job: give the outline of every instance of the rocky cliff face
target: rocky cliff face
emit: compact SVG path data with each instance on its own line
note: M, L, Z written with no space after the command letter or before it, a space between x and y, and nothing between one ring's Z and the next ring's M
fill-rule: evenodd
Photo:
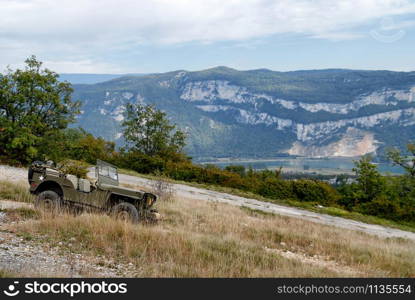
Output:
M415 76L411 73L349 71L345 70L308 71L283 73L267 71L255 71L241 72L229 69L215 69L199 72L176 72L146 76L122 78L98 85L75 87L76 94L85 104L84 114L80 118L80 123L87 129L92 129L88 119L94 119L95 125L101 123L103 128L93 128L94 133L113 140L123 140L119 125L123 118L126 102L151 103L166 111L173 120L189 133L189 152L204 155L230 156L234 153L247 156L251 154L280 153L311 156L356 156L368 153L373 153L385 146L401 146L407 142L406 138L411 138L415 123ZM397 130L403 133L400 140L396 135Z
M341 114L346 115L352 111L357 111L366 106L375 105L395 106L400 102L407 102L411 103L415 101L414 96L415 86L406 91L400 90L383 90L374 92L368 95L363 95L358 97L349 103L342 104L336 103L321 102L317 103L308 103L300 101L295 101L280 99L264 94L260 94L249 92L247 88L230 84L230 81L218 80L203 81L191 82L185 85L180 98L186 101L197 102L213 103L218 100L224 100L225 102L237 104L246 103L255 105L258 100L265 100L272 104L277 104L284 108L293 110L300 108L312 113L324 111L334 114Z
M348 127L345 133L340 135L340 139L334 142L332 142L326 145L319 145L318 143L312 144L308 144L298 141L294 142L291 148L287 152L291 155L295 155L317 157L337 156L346 157L354 157L370 153L375 153L378 147L379 143L374 137L373 133L357 129L353 127Z
M190 82L185 85L179 98L185 101L198 103L197 108L212 115L219 112L232 112L233 120L238 123L253 125L263 124L267 126L271 126L278 130L293 132L298 139L285 151L292 155L319 156L357 156L375 152L379 145L370 129L374 127L393 125L404 127L415 125L415 108L395 109L401 103L410 104L414 103L415 86L405 90L391 90L386 88L369 94L360 96L348 103L330 103L326 102L310 103L281 99L264 94L251 93L246 87L232 85L229 81L219 80L204 81ZM294 111L303 110L311 114L323 111L332 114L334 120L321 122L302 123L300 118L285 119L277 117L280 108ZM369 106L376 106L391 109L388 111L349 119L348 114L353 111L358 111ZM274 111L265 112L259 104L263 101L267 102L275 107ZM335 136L339 137L337 141L327 144L323 142ZM240 104L246 104L250 109L240 108Z

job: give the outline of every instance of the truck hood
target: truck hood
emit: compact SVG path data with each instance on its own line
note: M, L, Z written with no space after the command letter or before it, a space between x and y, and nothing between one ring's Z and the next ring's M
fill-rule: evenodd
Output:
M98 187L102 190L106 190L111 192L117 194L125 196L132 197L138 199L142 199L144 192L128 188L118 186L106 184L102 184Z

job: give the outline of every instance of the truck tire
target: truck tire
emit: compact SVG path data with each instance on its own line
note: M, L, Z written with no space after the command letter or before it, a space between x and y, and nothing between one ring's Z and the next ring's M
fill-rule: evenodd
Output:
M129 221L133 223L138 223L139 219L139 213L137 209L133 204L126 202L122 202L117 204L112 208L112 214L118 219L126 221Z
M36 208L40 208L49 211L54 212L58 212L61 210L62 206L62 201L59 195L54 191L50 190L46 190L46 191L41 192L37 197L34 204Z

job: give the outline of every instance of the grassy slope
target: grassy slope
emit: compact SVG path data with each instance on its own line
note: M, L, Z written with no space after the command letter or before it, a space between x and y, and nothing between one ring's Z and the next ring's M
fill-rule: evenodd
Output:
M213 203L188 199L181 199L168 202L159 203L158 207L164 219L156 225L135 225L115 220L105 215L92 215L86 214L75 216L67 214L55 215L16 212L16 218L20 217L24 221L10 224L8 229L32 241L59 245L69 252L102 255L102 264L106 263L106 257L133 264L136 268L135 276L149 277L275 277L378 276L386 277L390 276L415 277L415 243L404 239L384 239L358 232L351 231L291 218L262 213L221 203ZM16 193L16 199L21 194Z
M373 216L361 214L356 212L352 212L336 207L326 207L318 206L314 203L294 201L290 200L288 201L281 199L282 200L269 199L253 193L226 187L203 184L192 182L179 181L168 179L170 182L187 185L194 187L202 188L249 198L256 199L260 201L275 203L280 205L291 206L304 209L311 211L354 220L366 223L382 225L407 231L415 232L415 223L398 222ZM131 170L121 169L118 171L123 174L151 179L157 179L157 177L146 174L141 174Z
M14 277L18 277L17 274L15 274L5 270L1 270L0 268L0 278L7 278Z
M135 276L144 277L286 277L367 276L415 276L415 263L414 242L401 239L382 239L360 233L290 218L264 214L224 204L211 203L186 199L158 204L164 218L158 225L135 225L118 221L104 215L90 215L86 214L79 216L66 215L52 216L48 215L12 225L12 229L25 238L54 245L61 243L70 252L102 255L105 264L105 257L115 258L119 261L131 263L137 267Z

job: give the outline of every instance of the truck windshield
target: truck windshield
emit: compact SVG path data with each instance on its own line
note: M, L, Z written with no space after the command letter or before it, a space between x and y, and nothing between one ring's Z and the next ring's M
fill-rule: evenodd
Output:
M114 180L118 180L118 178L117 169L109 166L99 166L99 175L100 175L104 176L109 177Z
M109 168L109 177L115 180L119 180L118 179L117 169L110 167Z

